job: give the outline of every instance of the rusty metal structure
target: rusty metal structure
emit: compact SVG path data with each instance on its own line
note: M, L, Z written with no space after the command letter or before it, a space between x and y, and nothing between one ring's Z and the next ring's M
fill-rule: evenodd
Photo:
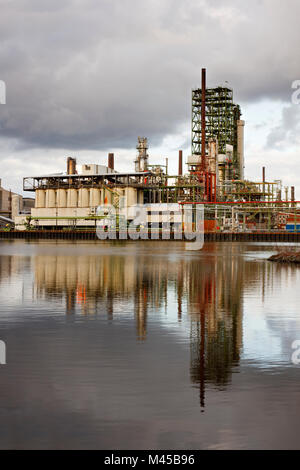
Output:
M209 139L213 139L218 141L219 153L226 154L226 144L233 145L233 159L235 164L237 161L237 136L238 122L241 117L241 113L240 106L233 103L233 91L230 87L219 86L215 88L206 88L206 70L202 68L202 79L201 88L192 90L192 155L201 155L202 161L202 169L205 170L205 157L207 154Z
M201 78L201 88L192 90L192 117L191 130L192 128L191 146L192 154L189 161L189 171L197 176L199 183L203 188L203 198L209 202L216 201L218 197L217 190L217 186L222 185L225 180L243 179L243 129L244 121L241 120L241 113L239 105L233 103L233 91L229 87L219 86L215 88L206 88L206 69L202 69ZM213 151L214 155L212 157L212 147L214 147Z

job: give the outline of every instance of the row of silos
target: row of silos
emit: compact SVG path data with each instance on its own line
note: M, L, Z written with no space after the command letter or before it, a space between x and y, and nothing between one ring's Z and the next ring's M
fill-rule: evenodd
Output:
M58 208L94 207L99 205L103 202L101 197L102 195L102 190L98 188L82 188L78 189L72 188L67 189L45 189L47 190L39 189L36 190L36 197L35 208L49 208L60 207ZM106 202L110 203L110 199Z

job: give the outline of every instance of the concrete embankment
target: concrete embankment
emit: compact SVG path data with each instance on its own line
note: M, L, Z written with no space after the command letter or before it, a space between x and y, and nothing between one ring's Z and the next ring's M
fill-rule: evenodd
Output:
M300 242L300 233L280 232L240 232L234 233L230 232L207 232L204 236L205 241L248 242ZM36 230L32 231L0 231L0 239L24 239L28 240L47 239L83 240L97 240L98 238L95 231L80 231L42 230ZM156 233L156 238L149 231L148 240L152 241L156 239L162 241L164 240L162 233ZM126 239L121 233L116 233L116 239L119 240ZM176 241L174 238L174 234L171 233L170 239Z

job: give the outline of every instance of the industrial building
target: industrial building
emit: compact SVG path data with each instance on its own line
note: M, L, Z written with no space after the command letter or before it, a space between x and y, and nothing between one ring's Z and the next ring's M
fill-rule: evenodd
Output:
M66 171L58 174L45 175L23 178L23 191L35 192L35 206L31 211L30 217L20 216L16 218L16 226L19 230L40 228L63 229L75 229L94 228L98 219L97 206L113 205L117 211L138 204L144 204L146 208L151 204L162 203L203 204L205 208L205 231L286 230L288 225L300 223L294 188L283 188L280 179L272 182L266 180L264 167L262 170L262 180L258 182L249 181L244 178L244 122L241 118L241 110L239 105L234 103L233 90L228 87L220 86L213 88L206 88L206 70L202 69L201 88L192 90L191 153L186 159L186 171L183 171L183 151L178 152L178 175L168 175L168 165L154 165L149 163L148 144L147 138L138 136L137 153L134 159L134 171L125 173L116 172L114 154L109 152L107 165L92 164L76 165L76 158L68 157Z
M31 214L31 210L34 206L35 202L34 198L26 197L13 192L11 190L7 190L2 187L2 183L0 178L0 227L10 226L14 223L15 217L21 214L24 216Z

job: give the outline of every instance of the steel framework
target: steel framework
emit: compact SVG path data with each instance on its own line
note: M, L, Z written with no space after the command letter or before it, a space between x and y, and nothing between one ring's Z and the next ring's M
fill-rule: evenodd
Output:
M206 89L205 94L205 143L206 151L209 139L217 139L218 143L219 153L226 154L226 144L233 145L233 163L237 162L237 120L239 120L241 115L240 106L233 103L233 92L231 88L218 86L220 87ZM200 156L202 151L202 128L201 124L202 106L202 89L192 90L192 154Z

